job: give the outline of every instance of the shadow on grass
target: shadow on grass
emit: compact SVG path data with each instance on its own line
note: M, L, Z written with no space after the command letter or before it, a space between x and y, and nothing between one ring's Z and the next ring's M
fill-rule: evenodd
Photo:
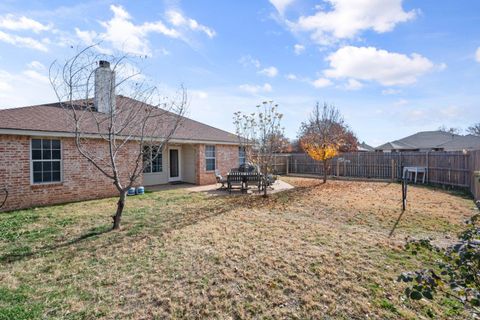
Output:
M145 216L143 216L137 230L135 223L131 224L129 229L126 228L121 231L127 231L123 236L133 236L139 233L144 233L143 227L147 230L155 230L158 236L194 225L215 217L237 209L250 209L275 206L277 204L284 204L308 192L314 188L323 186L323 183L317 183L310 185L297 187L293 189L270 195L266 198L256 195L246 195L241 197L233 196L217 197L204 199L195 206L188 208L182 207L171 214L165 214L160 209L159 213L154 211L149 213L150 221L145 221ZM29 246L17 247L13 250L5 254L0 256L0 263L11 263L15 262L47 255L59 249L79 244L111 231L111 225L103 225L91 229L83 234L75 238L50 245L45 245L32 251Z
M393 226L389 234L389 237L393 237L392 236L401 220L402 217L406 210L402 210L399 216Z
M77 244L94 237L107 233L111 231L111 226L105 226L97 227L92 229L76 238L72 239L68 241L59 243L54 245L50 245L42 247L34 251L26 250L17 250L13 252L8 253L4 255L0 256L0 262L5 263L11 263L29 258L33 258L47 254L55 250Z

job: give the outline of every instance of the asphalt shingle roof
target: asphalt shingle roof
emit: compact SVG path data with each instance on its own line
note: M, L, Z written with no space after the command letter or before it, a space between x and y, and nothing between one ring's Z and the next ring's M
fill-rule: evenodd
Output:
M70 119L72 112L63 108L59 103L48 104L25 107L0 110L0 129L8 129L32 131L38 131L68 133L73 132L73 123ZM236 135L228 132L185 117L183 117L180 125L177 129L172 139L184 140L205 141L219 142L237 144L238 140ZM117 96L116 106L123 106L131 108L135 108L148 106L136 100L123 96ZM81 131L91 133L98 133L98 130L93 119L83 121L84 125ZM159 109L163 116L170 117L173 119L174 115L164 110ZM157 128L151 130L152 135L161 135L161 130ZM102 113L92 112L88 112L93 117L101 117ZM83 105L79 105L78 108L84 108L85 102Z
M374 151L374 148L364 142L363 142L358 145L358 150L361 151Z
M459 151L464 149L469 150L476 149L480 149L480 137L471 135L464 136L441 131L422 131L401 139L386 143L375 148L377 150L393 150L391 149L400 150L425 149L433 149L440 148L449 151Z
M479 136L471 135L467 135L463 136L456 136L451 140L447 142L440 145L438 147L442 148L447 151L452 150L459 150L463 149L468 150L480 150L480 138Z

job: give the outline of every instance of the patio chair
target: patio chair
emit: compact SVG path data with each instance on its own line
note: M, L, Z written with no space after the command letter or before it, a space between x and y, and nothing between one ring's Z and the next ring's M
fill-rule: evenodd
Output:
M243 172L253 173L254 172L258 172L258 168L252 164L248 163L247 163L239 166L238 171Z
M216 170L215 171L215 176L217 184L219 183L221 184L221 188L220 186L219 190L223 189L227 189L226 188L225 184L227 183L227 179L223 177L218 169Z
M230 194L234 186L240 186L240 189L242 193L243 193L245 189L244 186L244 176L242 173L238 172L230 172L227 177L227 190L228 190Z
M265 181L264 182L262 178L261 180L260 189L261 190L263 191L265 187L266 188L271 187L276 181L277 180L277 176L273 174L268 174L266 177Z
M277 178L278 177L274 174L268 174L267 177L267 186L271 186L272 185L276 182Z

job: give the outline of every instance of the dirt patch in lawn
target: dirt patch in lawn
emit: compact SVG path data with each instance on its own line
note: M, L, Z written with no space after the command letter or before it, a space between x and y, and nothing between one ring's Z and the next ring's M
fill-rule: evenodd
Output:
M402 294L403 286L394 280L400 272L420 267L420 260L436 258L432 256L412 256L402 250L406 237L430 237L438 241L449 241L462 227L463 220L475 213L473 201L438 190L412 186L409 191L409 206L390 238L389 233L400 215L400 189L398 184L334 181L323 184L314 179L282 178L297 188L265 198L256 196L234 197L212 197L197 193L191 194L181 189L151 193L142 198L129 198L123 231L103 233L114 199L88 202L88 206L77 204L21 211L0 217L0 227L13 232L9 237L0 238L0 256L24 247L35 253L11 260L5 259L0 264L0 288L14 298L0 300L0 315L20 311L34 318L124 318L141 319L188 318L192 319L305 318L406 318L465 318L462 309L452 300L441 298L434 302L424 301L417 302L405 301ZM70 242L86 232L100 231L77 242ZM58 243L69 243L55 249L41 250ZM46 230L32 237L33 226L38 230ZM14 225L15 233L7 226Z

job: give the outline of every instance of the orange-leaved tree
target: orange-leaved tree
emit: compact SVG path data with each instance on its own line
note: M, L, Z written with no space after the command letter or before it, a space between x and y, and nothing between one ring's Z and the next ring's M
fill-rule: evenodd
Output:
M335 107L325 104L321 110L318 103L307 121L302 123L300 130L299 141L304 151L313 159L319 161L323 167L323 182L326 182L329 169L329 161L335 157L340 152L347 152L357 150L357 139L353 133L345 123L339 111Z
M319 145L313 142L309 142L307 137L302 142L302 147L307 154L313 159L319 161L324 161L324 162L330 159L333 159L338 153L338 149L336 146L330 145Z

